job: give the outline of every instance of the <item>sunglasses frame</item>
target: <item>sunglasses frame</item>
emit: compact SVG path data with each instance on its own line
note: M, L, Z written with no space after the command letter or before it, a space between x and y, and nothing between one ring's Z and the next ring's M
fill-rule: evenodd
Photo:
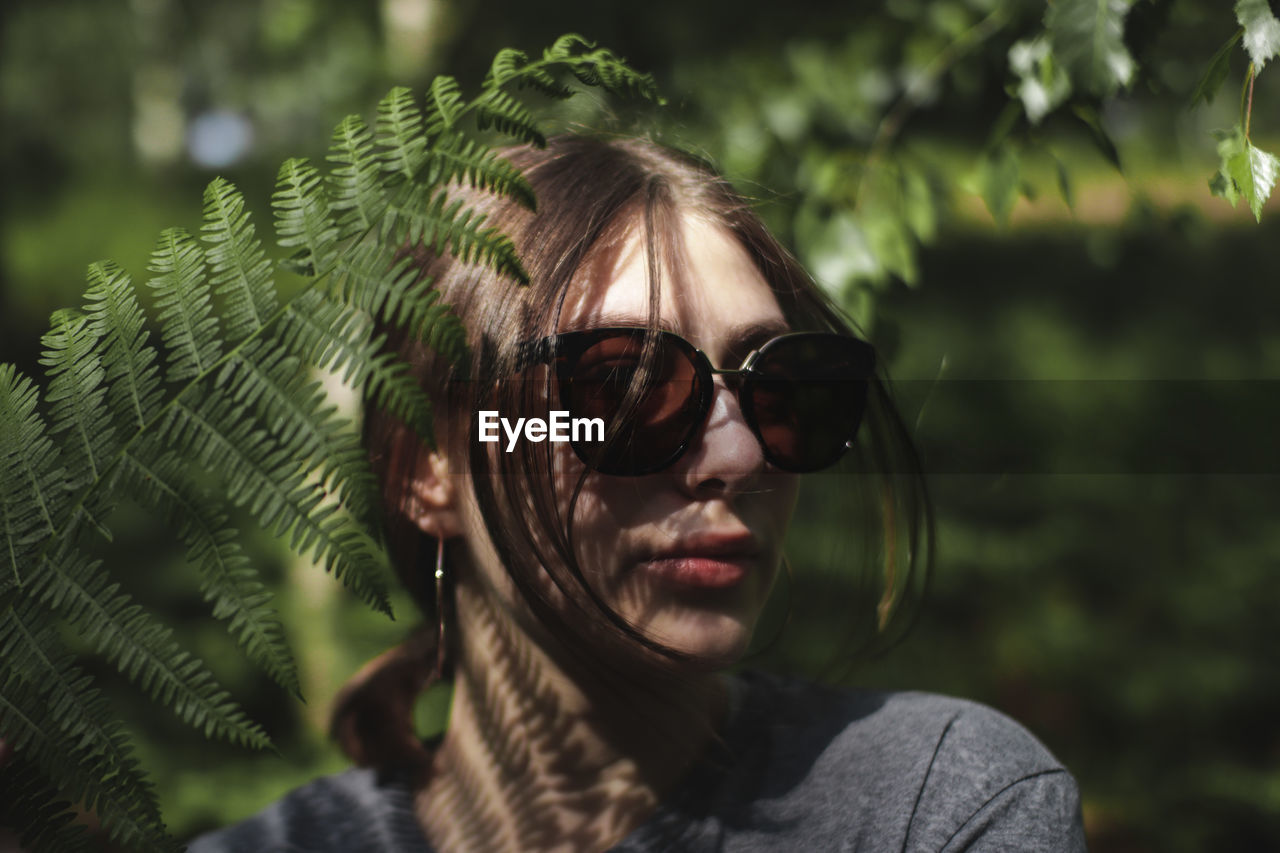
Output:
M516 370L520 371L537 364L550 364L556 375L561 405L570 411L570 388L579 359L594 345L611 337L631 337L643 342L648 335L653 335L678 349L692 364L698 387L693 397L682 405L692 404L698 414L677 448L659 463L642 470L611 470L592 461L588 450L571 441L573 449L583 463L594 470L615 476L640 476L665 470L683 456L710 414L714 392L713 379L717 375L726 377L729 389L735 394L744 418L761 446L765 459L776 468L793 473L807 473L833 465L852 444L862 418L861 413L842 449L833 457L811 466L798 467L777 458L762 433L751 390L753 380L777 378L757 371L756 366L775 347L809 339L836 340L850 348L850 361L863 367L860 378L866 384L873 378L876 361L874 347L858 338L833 332L793 332L775 336L749 352L738 369L716 368L705 353L675 332L630 326L613 326L566 332L519 344L516 354Z

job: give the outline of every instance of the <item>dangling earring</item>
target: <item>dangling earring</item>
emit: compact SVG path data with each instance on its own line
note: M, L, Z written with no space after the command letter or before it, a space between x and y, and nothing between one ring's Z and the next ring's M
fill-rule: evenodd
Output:
M440 535L437 539L437 549L435 569L434 574L435 584L437 619L437 651L435 673L437 679L443 679L444 675L446 634L444 588L444 537Z

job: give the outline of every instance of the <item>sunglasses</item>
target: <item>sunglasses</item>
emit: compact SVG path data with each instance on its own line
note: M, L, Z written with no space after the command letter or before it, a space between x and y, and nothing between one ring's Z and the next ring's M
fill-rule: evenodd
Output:
M675 463L687 450L712 409L714 375L721 375L737 396L743 416L761 444L765 459L778 469L796 473L816 471L835 463L851 447L866 407L867 387L875 365L874 348L857 338L832 333L804 332L779 335L750 352L737 370L714 368L706 354L675 333L622 326L569 332L522 344L517 353L517 370L548 363L555 372L561 406L573 418L601 418L607 429L604 443L570 442L587 467L609 475L636 476L657 472Z

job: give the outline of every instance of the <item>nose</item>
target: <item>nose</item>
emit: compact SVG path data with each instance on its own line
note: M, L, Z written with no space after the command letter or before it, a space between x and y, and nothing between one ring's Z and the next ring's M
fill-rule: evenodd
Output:
M765 467L765 461L761 445L745 418L736 394L725 385L723 378L716 377L713 384L713 398L710 412L689 447L676 464L674 470L683 488L690 496L702 499L718 495L728 497L757 488Z

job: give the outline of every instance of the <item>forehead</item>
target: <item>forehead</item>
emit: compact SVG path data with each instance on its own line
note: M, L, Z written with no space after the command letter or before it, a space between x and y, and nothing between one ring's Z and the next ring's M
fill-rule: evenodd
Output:
M671 242L669 266L661 270L658 297L658 326L678 332L700 348L709 349L734 338L743 328L777 327L778 331L786 330L786 320L773 291L740 242L723 226L693 215L679 215L676 226L679 232ZM561 331L612 325L645 325L649 313L648 250L640 221L633 222L616 250L601 252L580 270L571 287L559 324Z

